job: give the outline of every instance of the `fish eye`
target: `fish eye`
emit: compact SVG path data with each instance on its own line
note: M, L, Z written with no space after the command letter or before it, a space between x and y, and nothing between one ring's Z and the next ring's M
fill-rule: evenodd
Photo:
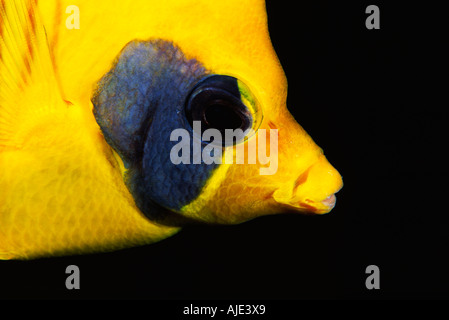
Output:
M254 129L254 120L252 108L247 106L251 104L248 100L248 89L237 79L231 76L219 75L213 75L207 77L196 84L187 99L185 108L186 116L193 129L193 121L201 121L201 134L208 129L216 129L221 133L223 142L222 145L227 146L241 142L245 137L235 141L235 139L228 141L225 138L226 129L234 130L239 129L243 132L247 133L249 129Z

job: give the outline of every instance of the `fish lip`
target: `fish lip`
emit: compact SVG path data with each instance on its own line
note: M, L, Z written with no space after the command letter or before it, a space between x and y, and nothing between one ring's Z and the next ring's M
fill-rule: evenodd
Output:
M336 198L335 193L333 193L327 197L323 200L319 201L315 201L310 199L306 199L298 201L299 200L293 201L277 201L278 203L283 205L292 211L299 212L306 214L316 214L321 215L329 213L336 205Z
M333 194L332 194L322 201L321 202L322 204L326 206L331 210L335 207L336 201L336 197L334 192Z
M335 207L337 200L336 193L337 193L341 190L343 186L342 185L339 189L332 193L327 197L323 200L318 202L315 202L319 204L319 207L323 207L323 206L327 209L321 208L317 208L318 210L319 211L315 213L324 213L322 214L328 213Z
M337 188L326 194L325 198L317 199L303 198L300 196L286 197L281 195L279 196L276 195L277 191L276 191L271 195L277 203L281 205L285 208L287 208L291 211L299 212L309 214L316 214L320 215L329 213L335 207L337 198L336 195L343 187L343 182L341 182L341 185ZM307 181L308 169L303 174L298 177L295 181L293 189L293 193L296 193L298 186L305 182L306 179Z
M308 199L307 198L304 202L300 202L299 205L301 207L305 207L310 211L313 213L318 214L326 214L328 213L335 207L336 203L336 198L335 193L333 193L327 197L323 200L319 201L315 201Z
M309 199L305 199L301 201L297 201L296 203L290 203L291 206L302 212L306 212L320 215L329 213L336 205L337 198L335 194L342 188L331 194L321 201L317 201Z

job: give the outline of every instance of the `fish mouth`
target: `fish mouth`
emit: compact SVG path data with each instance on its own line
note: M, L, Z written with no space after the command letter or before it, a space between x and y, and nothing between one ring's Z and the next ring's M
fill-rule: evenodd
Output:
M325 197L318 200L313 200L309 198L298 199L297 197L292 198L286 201L279 199L275 200L279 203L285 206L289 209L294 211L298 211L302 213L306 213L317 214L319 215L328 213L335 207L337 199L336 194L339 190L338 190Z
M336 202L336 198L335 193L334 193L322 201L321 202L322 204L326 206L331 210L335 207Z
M319 201L315 201L308 199L304 199L306 200L298 202L298 207L299 209L304 208L306 211L311 212L317 214L324 214L328 213L335 207L337 199L335 193L339 192L338 191L334 193L333 193L327 197L323 200Z
M336 194L339 190L338 190L333 193L329 195L325 198L320 200L302 199L293 198L288 200L286 199L274 199L277 203L282 205L290 211L298 211L302 213L306 213L319 214L319 215L328 213L335 207L337 199Z
M328 213L336 206L336 194L343 186L343 182L340 174L330 164L323 155L319 160L309 167L294 180L293 184L286 183L274 192L273 197L277 203L290 210L306 213L323 214Z

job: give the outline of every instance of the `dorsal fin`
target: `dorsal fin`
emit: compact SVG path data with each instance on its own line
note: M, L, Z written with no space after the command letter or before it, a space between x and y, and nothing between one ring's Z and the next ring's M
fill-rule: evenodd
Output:
M22 142L20 136L26 127L32 125L33 119L40 114L46 114L54 109L65 105L61 97L52 62L47 42L46 33L38 12L35 0L11 1L0 0L0 129L0 151L9 148L20 148Z

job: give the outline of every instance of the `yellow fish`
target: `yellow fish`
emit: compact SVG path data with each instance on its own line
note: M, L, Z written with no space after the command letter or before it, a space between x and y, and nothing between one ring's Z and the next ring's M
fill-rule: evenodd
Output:
M335 194L342 186L341 176L328 162L322 151L289 113L286 106L287 81L269 38L265 5L261 0L236 1L180 0L165 1L153 0L128 1L44 0L14 1L0 0L0 259L29 259L38 257L106 251L151 243L173 235L184 224L194 221L225 224L239 223L263 215L295 211L321 214L329 212L335 204ZM211 149L204 135L209 132L226 134L226 129L241 129L254 134L225 141ZM270 155L269 162L251 157L251 145ZM207 151L220 161L206 162ZM200 131L194 129L195 124L202 126Z

